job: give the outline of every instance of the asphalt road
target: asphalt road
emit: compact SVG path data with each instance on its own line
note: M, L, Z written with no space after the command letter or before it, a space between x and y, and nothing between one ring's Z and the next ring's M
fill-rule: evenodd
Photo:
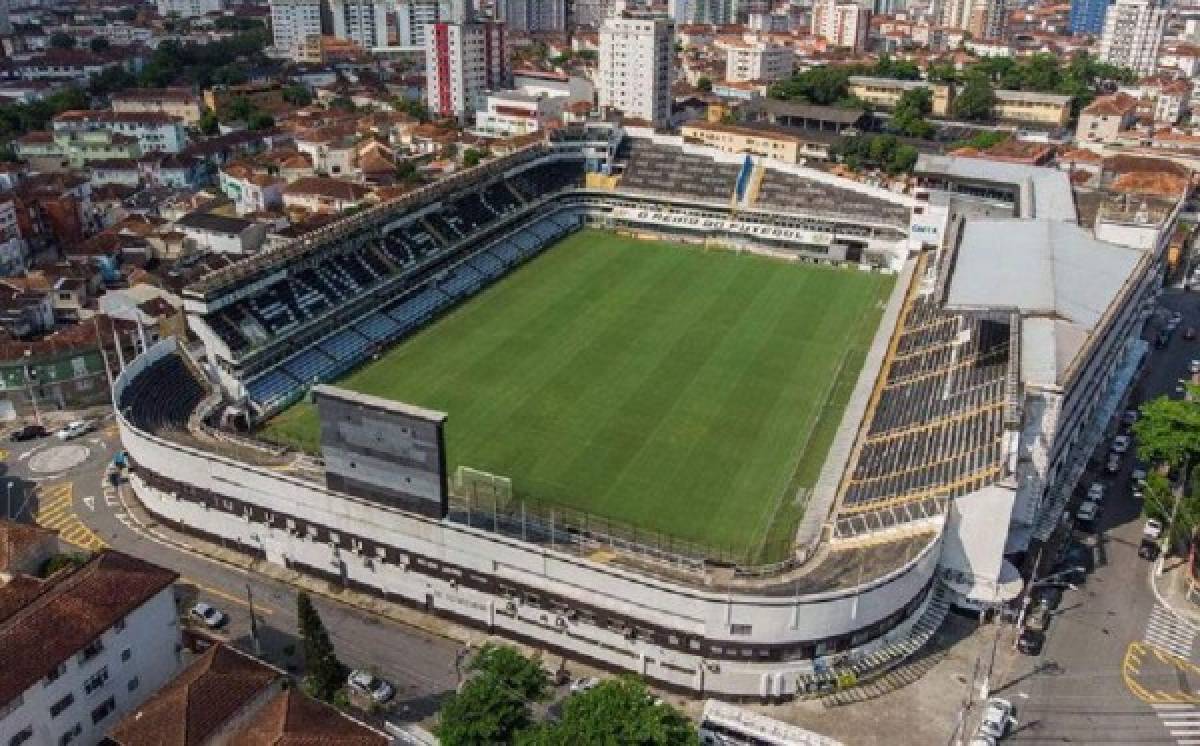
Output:
M1097 744L1200 744L1200 708L1186 704L1200 686L1200 677L1183 665L1146 655L1146 651L1169 647L1171 652L1195 663L1197 659L1193 631L1174 622L1174 617L1158 608L1150 581L1151 563L1136 556L1142 530L1141 503L1132 497L1130 483L1133 456L1126 456L1120 473L1111 478L1103 475L1085 476L1081 481L1082 492L1094 478L1108 485L1108 495L1097 535L1077 534L1094 542L1094 569L1083 586L1066 593L1059 611L1054 615L1042 654L1035 658L1009 653L1001 663L1010 667L999 678L1006 683L994 694L1008 698L1018 705L1019 727L1009 741L1033 744L1062 743ZM1153 349L1143 377L1133 390L1133 402L1164 394L1180 396L1178 380L1185 375L1189 361L1200 357L1200 341L1183 340L1183 330L1190 325L1200 329L1200 293L1167 292L1160 301L1164 308L1185 313L1185 320L1165 350Z
M272 663L295 672L303 662L296 638L295 590L285 584L195 555L141 531L125 512L118 498L103 495L104 472L120 445L111 424L101 423L95 433L64 443L53 437L27 443L5 443L7 467L0 493L7 515L26 521L35 520L59 530L62 537L90 549L108 546L179 572L181 608L189 608L197 599L206 601L229 614L229 624L215 635L247 651L255 652L250 619L250 595L258 622L260 653ZM388 717L398 721L418 720L436 711L440 700L458 684L455 665L459 644L336 602L313 598L342 661L350 667L368 669L394 682L399 693Z

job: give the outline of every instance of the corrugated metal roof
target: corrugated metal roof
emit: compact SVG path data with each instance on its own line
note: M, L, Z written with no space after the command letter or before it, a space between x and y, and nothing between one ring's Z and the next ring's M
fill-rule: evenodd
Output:
M1026 218L1039 218L1074 223L1078 221L1068 173L1056 169L970 158L921 154L914 171L918 174L928 174L995 183L1015 185L1019 191L1019 216Z

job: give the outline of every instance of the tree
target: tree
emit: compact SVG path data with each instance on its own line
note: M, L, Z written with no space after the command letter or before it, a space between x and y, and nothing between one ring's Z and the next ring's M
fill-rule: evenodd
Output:
M476 746L480 744L505 744L513 742L517 734L532 725L531 707L516 693L493 676L480 676L469 680L455 693L450 695L441 709L434 732L445 746Z
M1144 403L1140 406L1140 417L1132 428L1137 440L1137 455L1144 461L1152 463L1165 463L1175 469L1188 462L1194 465L1200 462L1200 385L1186 384L1190 401L1161 396Z
M697 81L697 87L700 91L707 92L711 92L713 88L713 83L711 79L707 77L700 77Z
M330 109L335 109L347 112L355 112L357 108L353 100L345 96L339 96L334 98L329 102L328 107Z
M274 126L274 118L269 114L260 110L255 110L246 121L248 129L254 131L270 128Z
M55 32L49 38L48 42L50 47L60 49L70 49L75 48L77 42L75 38L69 34L62 32Z
M249 78L248 73L244 66L236 62L232 62L221 66L213 70L211 77L213 83L219 85L234 85L246 82Z
M255 112L256 108L252 102L245 96L238 96L231 101L227 109L228 115L232 120L239 121L248 121Z
M95 53L102 53L107 51L111 48L111 44L106 38L100 37L96 37L90 40L89 45L90 50Z
M297 597L297 609L298 631L301 638L307 672L305 683L310 695L327 702L331 702L343 683L344 667L337 658L330 637L315 607L306 592L301 591Z
M791 78L774 84L770 90L770 95L775 98L787 100L801 100L820 105L830 105L844 98L848 91L848 78L858 69L847 66L820 66L794 74Z
M206 135L216 135L219 131L219 122L215 113L211 109L205 108L199 120L198 125L199 130Z
M608 744L635 744L639 746L683 746L700 743L695 728L688 719L668 704L656 701L641 681L630 675L604 682L592 689L571 697L564 706L562 718L557 722L544 724L521 736L517 741L523 746L604 746Z
M418 177L417 169L412 160L405 159L399 161L396 166L396 176L400 181L407 182L415 181Z
M891 121L891 129L902 134L912 137L927 138L933 134L935 128L924 118L932 111L932 94L928 88L922 87L906 91L902 94L893 111Z
M463 155L463 165L468 168L476 166L488 155L487 151L482 151L472 148L468 148Z
M429 118L429 112L425 102L419 99L403 98L398 98L393 101L393 105L397 111L406 113L420 121L425 123Z
M994 89L990 81L982 75L973 75L968 80L963 89L955 99L952 108L955 117L970 121L985 121L991 119L995 101Z
M467 670L483 675L496 677L505 683L507 687L517 692L522 699L533 701L541 701L548 695L550 684L549 678L539 663L526 657L513 647L485 643L467 666Z
M312 101L312 96L308 89L304 84L294 83L284 87L282 91L282 97L287 102L297 106L308 106Z

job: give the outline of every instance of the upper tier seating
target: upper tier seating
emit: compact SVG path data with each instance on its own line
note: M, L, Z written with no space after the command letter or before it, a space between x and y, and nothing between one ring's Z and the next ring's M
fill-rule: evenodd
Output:
M195 376L192 368L177 354L169 354L154 363L129 383L120 397L120 408L133 423L142 429L151 432L167 429L185 429L192 413L207 394L206 386Z
M620 182L620 188L697 198L711 201L728 202L732 197L740 168L738 164L716 162L706 156L685 154L681 147L657 144L647 139L626 138L621 147L626 160L626 170Z

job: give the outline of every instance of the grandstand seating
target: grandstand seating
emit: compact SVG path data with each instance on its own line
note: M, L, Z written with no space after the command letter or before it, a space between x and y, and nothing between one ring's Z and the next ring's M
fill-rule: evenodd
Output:
M981 487L997 475L1003 455L1004 399L1009 351L1009 330L1006 324L942 312L934 295L914 299L906 309L892 359L885 368L881 390L849 481L843 487L842 514L918 501L929 507L939 499L960 495Z
M372 345L371 340L352 328L345 328L319 342L320 349L331 357L339 361L351 361L360 359Z
M169 354L156 362L140 375L133 378L122 393L120 401L120 408L132 422L144 430L154 432L169 428L180 429L185 428L192 413L206 395L206 388L193 372L192 368L177 354Z
M736 183L740 165L716 162L706 156L686 154L681 147L658 144L646 139L625 138L618 155L626 161L625 171L620 183L621 188L726 202L731 199Z
M873 222L882 222L899 227L907 228L909 221L909 208L847 189L836 187L794 174L767 168L758 192L757 204L761 206L776 207L798 212L833 213L843 217L855 217Z
M556 161L548 163L541 163L508 178L508 182L518 194L527 200L533 200L540 196L561 190L568 187L581 185L583 180L582 172L577 164L564 161Z

